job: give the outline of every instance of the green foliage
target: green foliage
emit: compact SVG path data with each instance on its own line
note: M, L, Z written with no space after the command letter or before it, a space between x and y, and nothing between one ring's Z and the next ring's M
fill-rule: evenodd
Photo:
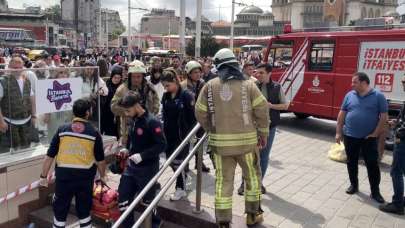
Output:
M222 48L224 48L224 46L217 43L213 37L209 35L203 35L201 39L201 49L200 51L201 57L214 56L216 52ZM193 39L188 44L186 48L186 54L190 56L194 56L195 54L195 37L193 37Z

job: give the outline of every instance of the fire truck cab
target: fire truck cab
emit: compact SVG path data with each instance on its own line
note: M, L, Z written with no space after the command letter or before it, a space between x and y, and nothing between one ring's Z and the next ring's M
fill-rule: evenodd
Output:
M273 37L270 41L265 56L265 61L273 64L272 79L281 83L287 97L291 102L289 110L302 118L310 116L335 120L337 116L346 93L351 90L351 81L353 73L360 71L367 73L370 78L372 87L381 90L390 102L390 108L405 101L405 94L402 88L401 80L405 75L405 29L390 29L386 30L308 32L290 33Z

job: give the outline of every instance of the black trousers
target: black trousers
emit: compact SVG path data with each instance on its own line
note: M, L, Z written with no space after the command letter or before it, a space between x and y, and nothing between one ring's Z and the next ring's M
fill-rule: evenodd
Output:
M372 194L379 193L379 186L381 179L381 175L379 167L378 158L378 151L377 147L378 143L377 138L360 139L347 136L344 136L344 143L347 156L347 167L351 184L356 187L358 187L358 163L360 152L363 157L366 165L371 191Z
M93 179L85 180L73 180L69 181L59 180L56 177L55 186L55 191L53 200L54 222L54 227L61 228L65 227L65 224L71 203L73 197L75 197L75 204L78 217L80 221L80 227L91 227L91 219L90 212L92 205Z

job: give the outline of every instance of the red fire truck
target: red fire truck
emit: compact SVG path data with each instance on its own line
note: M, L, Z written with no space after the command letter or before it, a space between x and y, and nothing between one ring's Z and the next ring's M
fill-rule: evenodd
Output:
M311 116L328 119L336 119L345 95L351 88L351 79L354 72L361 71L367 73L371 81L371 86L382 91L390 102L390 115L396 115L399 104L405 101L405 94L402 89L401 80L405 75L405 29L390 29L384 30L342 31L308 32L288 33L274 37L270 40L264 60L273 64L272 79L280 82L291 103L289 111L294 112L297 117L302 118Z

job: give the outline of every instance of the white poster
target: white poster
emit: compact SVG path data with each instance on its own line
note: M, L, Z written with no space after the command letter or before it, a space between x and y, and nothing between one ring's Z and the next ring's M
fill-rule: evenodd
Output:
M404 101L403 91L401 83L402 77L404 77L405 67L405 41L384 41L380 42L362 42L359 56L358 71L364 72L369 76L372 87L379 90L384 93L387 99L398 101Z
M63 111L72 110L73 102L82 97L82 82L81 78L68 78L66 79L52 79L38 80L36 86L36 92L35 96L36 100L36 111L37 115L41 114L59 112Z

